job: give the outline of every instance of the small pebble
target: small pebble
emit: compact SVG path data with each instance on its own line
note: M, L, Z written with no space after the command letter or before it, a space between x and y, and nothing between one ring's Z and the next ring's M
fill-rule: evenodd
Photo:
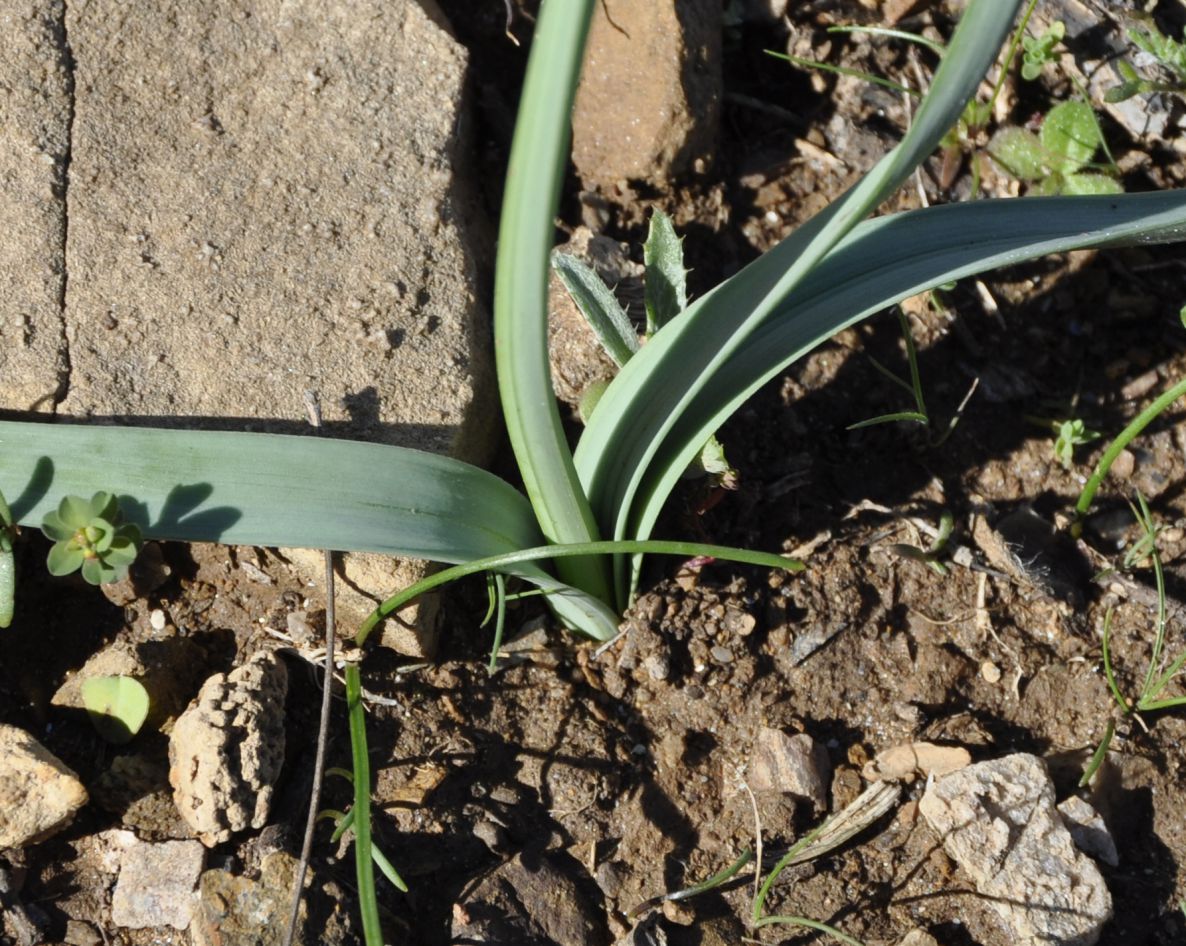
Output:
M732 651L725 647L717 645L711 649L711 653L714 660L722 664L727 664L732 662L734 658Z
M164 611L160 609L153 609L149 615L149 622L154 631L160 631L164 630L166 623L166 617Z
M980 674L985 681L991 684L996 684L1002 679L1002 671L996 664L991 661L986 660L980 664Z
M691 926L695 919L695 913L689 905L681 901L674 901L668 900L663 903L661 909L664 916L668 921L681 926Z

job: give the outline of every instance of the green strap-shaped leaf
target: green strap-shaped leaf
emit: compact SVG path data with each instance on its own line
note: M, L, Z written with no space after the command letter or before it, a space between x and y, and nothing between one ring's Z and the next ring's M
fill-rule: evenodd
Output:
M500 226L495 282L494 336L499 389L507 430L529 498L544 536L551 542L574 543L597 539L600 533L577 477L551 383L548 359L547 308L548 260L554 237L554 220L567 163L570 118L585 39L595 0L543 0L533 39L509 163ZM609 575L604 561L572 559L561 564L563 578L598 598L609 599Z
M841 329L921 291L984 271L1071 249L1186 240L1186 190L1114 197L1065 197L978 201L877 218L856 228L744 344L672 430L651 470L629 527L632 538L649 536L663 503L706 437L767 381ZM644 348L663 343L661 334Z
M566 253L554 252L552 256L552 267L564 284L570 296L594 332L606 352L619 367L625 364L639 348L639 339L632 323L612 292L592 268L576 257Z
M14 519L24 525L38 525L64 495L89 495L103 488L118 494L125 519L139 526L146 538L370 552L451 563L458 563L538 545L541 538L530 506L522 495L494 475L460 461L399 447L318 437L46 423L0 422L0 471L6 484L20 484L24 491L11 502ZM532 567L514 571L555 593L548 596L566 622L599 639L616 633L617 615L603 604Z
M686 278L681 240L676 234L670 218L661 210L655 208L650 221L647 239L644 246L645 282L645 300L648 337L653 334L684 311L687 307Z
M616 538L628 536L636 492L667 434L703 388L717 384L715 375L767 315L802 281L855 225L887 198L932 151L957 119L995 58L1021 0L971 0L931 86L902 142L851 190L795 232L778 249L745 268L744 278L728 280L663 329L627 364L609 388L580 441L575 461L580 477L602 529ZM629 571L621 560L615 572L615 589L621 602L628 596Z

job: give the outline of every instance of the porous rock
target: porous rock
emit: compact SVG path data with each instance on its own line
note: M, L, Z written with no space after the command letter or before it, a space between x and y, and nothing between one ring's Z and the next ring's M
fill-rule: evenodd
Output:
M275 783L284 760L284 704L287 691L287 670L273 652L263 651L229 674L216 674L208 679L189 708L177 720L169 737L170 779L178 811L204 844L211 846L228 840L235 831L265 826Z
M119 876L112 897L111 910L112 922L117 926L134 929L168 926L181 930L187 929L191 921L195 904L194 892L203 866L205 851L199 842L182 840L157 843L137 841L123 852Z
M971 878L977 890L1005 926L1012 941L1027 946L1054 944L1061 946L1091 946L1097 942L1103 926L1112 915L1111 897L1096 865L1077 849L1055 806L1053 785L1042 760L1030 754L1017 754L978 764L933 779L920 801L919 810L941 838L947 852Z
M88 800L87 792L74 773L27 732L9 725L0 725L0 848L19 848L42 840L67 826L75 814Z
M711 157L718 130L721 93L721 5L719 0L607 0L595 6L573 118L573 159L579 174L588 185L611 186L623 180L643 180L659 183L679 175Z

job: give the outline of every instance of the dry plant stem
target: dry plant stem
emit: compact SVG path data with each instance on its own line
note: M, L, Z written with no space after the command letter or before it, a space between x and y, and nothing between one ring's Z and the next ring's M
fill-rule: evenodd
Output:
M324 554L326 601L326 638L319 726L309 806L298 867L296 872L288 925L282 946L292 946L299 918L301 897L310 859L313 836L321 795L328 735L332 694L335 641L336 634L335 591L332 552L326 550ZM307 392L306 398L312 426L321 429L321 413L316 397L312 392Z

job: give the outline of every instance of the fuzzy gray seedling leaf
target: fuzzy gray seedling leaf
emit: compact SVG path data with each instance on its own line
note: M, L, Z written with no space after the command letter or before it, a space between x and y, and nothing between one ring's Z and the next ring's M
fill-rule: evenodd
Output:
M646 332L649 336L687 308L686 273L683 264L682 240L677 236L670 219L663 211L657 209L652 213L647 240L644 245L645 283L645 300L647 319Z
M570 296L592 329L606 352L620 368L639 349L639 341L632 323L612 292L592 268L574 256L554 251L551 256L552 267L563 282Z

